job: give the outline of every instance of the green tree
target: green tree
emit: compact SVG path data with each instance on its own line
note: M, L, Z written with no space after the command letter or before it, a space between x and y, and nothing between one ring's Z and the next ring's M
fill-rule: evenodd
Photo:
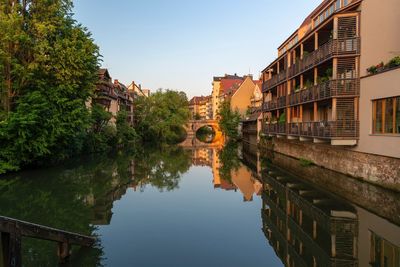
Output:
M193 119L196 120L201 120L201 117L199 113L197 113L195 114Z
M238 137L238 127L241 119L240 115L238 111L232 111L229 100L225 100L222 104L218 113L218 114L220 118L219 123L220 128L224 135L231 139L237 139Z
M117 137L117 144L120 146L126 146L134 144L138 137L135 130L128 122L128 116L126 111L120 111L117 115L116 121Z
M183 126L186 124L189 119L190 115L187 96L184 92L180 92L169 90L159 90L148 98L144 97L139 97L135 102L136 132L141 134L143 141L167 142L175 142L182 138L184 134Z
M107 151L111 149L115 145L117 141L117 132L114 126L110 125L109 122L112 118L112 114L104 109L101 105L95 104L91 107L90 116L90 123L91 127L89 130L85 139L85 151L89 153Z
M220 176L225 180L231 182L231 171L235 171L240 167L241 163L238 154L238 144L237 142L233 142L231 141L226 144L218 153L218 157L221 163L221 165L219 169L220 173Z
M99 57L98 48L93 42L89 33L72 18L72 2L68 0L40 1L24 1L10 0L2 3L0 12L2 20L1 33L5 32L5 36L0 37L1 81L6 81L1 85L3 110L6 114L5 118L0 124L0 143L2 147L0 154L0 173L10 170L15 170L27 165L52 162L64 159L82 151L83 144L90 125L90 115L85 104L93 91L97 76ZM15 30L4 29L3 25L8 25Z

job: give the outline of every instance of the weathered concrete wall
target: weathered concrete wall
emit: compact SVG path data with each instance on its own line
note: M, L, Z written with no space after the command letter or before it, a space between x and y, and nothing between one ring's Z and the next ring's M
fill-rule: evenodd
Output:
M294 175L298 178L310 183L322 190L343 198L365 209L398 225L400 225L400 193L395 192L369 183L364 182L334 171L329 170L316 166L310 166L306 167L302 166L299 160L289 157L279 153L273 153L268 156L273 165L281 168L281 169Z
M280 153L299 159L302 158L312 161L316 165L348 175L388 188L400 191L400 159L369 154L352 151L345 148L338 147L334 147L330 145L307 143L300 142L295 140L284 140L276 138L272 140L272 146L274 151Z

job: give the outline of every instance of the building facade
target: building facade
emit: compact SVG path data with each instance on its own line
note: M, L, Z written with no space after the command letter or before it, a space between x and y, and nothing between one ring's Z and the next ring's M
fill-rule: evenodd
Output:
M276 139L330 145L329 151L335 148L344 150L352 158L359 161L359 166L352 166L365 171L345 170L348 174L365 178L374 182L379 182L380 174L371 167L364 169L369 164L363 154L390 157L386 159L369 157L368 161L388 161L388 167L400 159L400 70L396 58L400 53L400 37L396 25L400 25L400 6L396 0L325 0L305 19L303 23L278 49L278 57L262 71L263 113L263 131L265 135ZM318 161L324 166L329 163ZM398 168L394 173L400 174ZM348 152L363 152L358 154Z
M215 77L213 79L212 87L213 86L211 97L212 97L211 104L212 102L212 118L214 119L218 119L218 114L221 103L225 100L225 97L229 94L233 94L233 87L237 87L234 89L237 89L244 79L244 77L241 77L236 74L232 75L227 74L223 75L225 76Z
M128 122L132 125L134 120L133 113L133 97L129 94L128 89L125 85L116 80L112 83L112 79L107 69L100 69L98 74L99 80L96 85L95 97L92 99L92 103L100 104L104 109L112 114L112 119L111 117L110 123L115 124L118 112L122 111L126 111L127 115Z
M192 98L189 102L189 108L192 119L199 120L207 120L212 118L212 111L211 96L203 96L197 97L197 96Z

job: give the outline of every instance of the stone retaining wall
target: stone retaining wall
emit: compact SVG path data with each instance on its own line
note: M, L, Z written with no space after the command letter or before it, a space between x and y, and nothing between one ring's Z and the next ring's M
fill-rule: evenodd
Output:
M400 191L400 159L356 152L346 148L322 144L307 143L293 140L275 138L270 142L264 142L276 152L299 159L305 159L310 161L319 166L361 179L365 181L398 191Z

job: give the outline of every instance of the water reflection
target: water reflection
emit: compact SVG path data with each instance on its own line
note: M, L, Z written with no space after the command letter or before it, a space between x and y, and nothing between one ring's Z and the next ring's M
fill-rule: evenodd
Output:
M254 170L263 159L264 170L261 175L263 186L261 215L263 223L263 231L269 243L286 266L344 266L367 266L378 267L389 266L393 267L400 266L400 227L396 224L389 221L396 221L399 210L399 194L380 188L352 180L337 173L314 167L309 168L302 167L292 159L279 155L275 158L260 159L258 152L254 147L244 146L243 154ZM317 179L322 180L327 179L339 181L346 179L345 187L357 188L359 192L353 191L353 199L358 198L357 203L369 203L365 208L344 199L350 197L340 184L336 184L335 190L339 195L333 194L329 187L321 183L317 185L312 182ZM395 213L388 213L376 208L375 202L387 205L385 209ZM383 215L390 220L380 217L376 213ZM370 194L363 195L363 190ZM279 165L288 168L283 170ZM300 174L312 175L306 177Z
M51 169L31 171L8 176L0 180L0 214L16 218L84 234L97 234L99 227L111 224L115 202L127 194L127 190L142 192L149 188L164 192L178 191L182 177L193 166L212 169L212 180L209 185L216 191L235 191L241 194L245 203L262 199L261 215L262 229L267 241L285 266L388 266L395 267L400 266L400 211L399 194L349 179L336 173L315 167L301 167L296 160L279 155L269 155L264 159L257 147L228 144L223 147L206 147L187 149L180 147L146 148L131 154L123 154L85 158ZM23 240L23 261L25 266L57 266L55 244L40 241ZM100 241L96 249L75 249L69 266L103 266L106 256Z
M221 148L199 148L191 150L192 152L192 161L194 166L207 166L212 169L213 177L213 182L214 188L224 190L231 191L231 190L235 191L239 190L242 194L245 202L253 200L253 195L261 195L262 185L260 181L255 176L251 169L242 162L240 158L240 152L238 144L233 143L229 143Z

